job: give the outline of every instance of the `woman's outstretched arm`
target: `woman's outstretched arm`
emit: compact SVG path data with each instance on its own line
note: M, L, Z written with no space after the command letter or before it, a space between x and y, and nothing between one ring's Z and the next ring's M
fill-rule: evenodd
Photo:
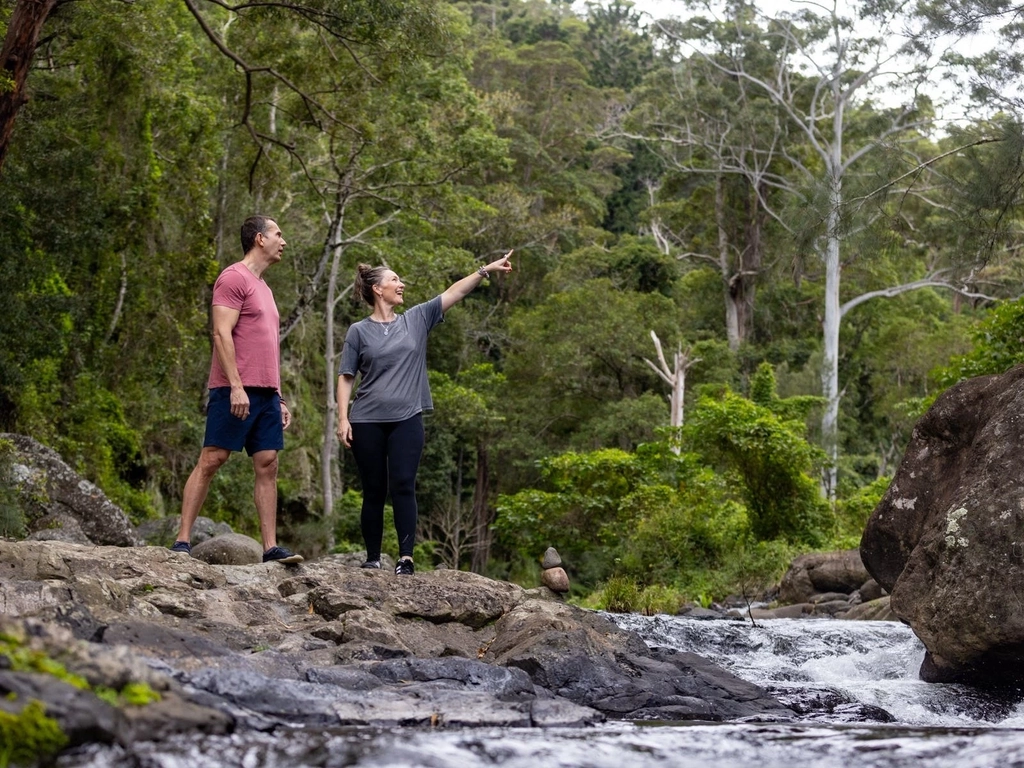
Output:
M458 281L452 285L441 295L442 303L442 312L446 312L453 306L462 300L480 285L486 274L497 272L509 273L513 270L509 259L514 250L510 250L500 259L482 267L476 272Z

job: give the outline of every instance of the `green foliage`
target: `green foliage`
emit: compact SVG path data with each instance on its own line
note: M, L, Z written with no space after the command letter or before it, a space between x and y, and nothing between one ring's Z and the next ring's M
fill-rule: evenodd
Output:
M613 577L606 582L601 592L601 597L595 607L616 613L627 613L634 612L639 602L640 590L635 580L625 577Z
M43 760L49 760L67 746L68 740L57 721L47 716L44 704L37 700L29 700L17 715L0 710L0 768L11 766L32 766Z
M761 362L750 380L750 400L757 405L770 411L781 419L789 421L796 420L805 420L813 409L824 404L824 398L813 396L795 396L782 399L778 396L775 369L769 362Z
M968 353L954 357L947 366L937 371L935 376L941 387L947 387L961 380L976 376L1003 373L1011 367L1024 362L1024 298L1015 301L999 303L990 310L972 333L974 348Z
M639 613L649 616L660 614L676 615L686 601L685 597L676 587L665 585L650 585L642 587L629 577L616 576L611 578L585 602L585 607L617 613Z
M882 477L859 489L854 493L838 502L836 509L836 531L832 541L836 548L846 549L859 547L861 537L869 517L883 497L891 481L890 477Z
M615 449L606 449L586 454L568 453L542 462L541 471L554 491L524 490L514 495L499 497L495 527L499 544L524 560L536 558L550 546L557 548L563 559L584 583L592 583L608 571L617 543L624 534L628 519L628 507L625 500L637 487L642 471L633 456Z
M14 444L7 440L0 439L0 536L12 538L22 538L25 534L25 518L24 513L19 502L13 474L13 462L15 450Z
M764 541L781 537L809 544L822 543L826 531L831 530L829 505L821 498L814 476L825 460L823 453L804 439L805 426L802 422L783 419L767 408L726 390L718 397L702 396L690 414L684 432L686 443L713 465L733 474L741 485L752 532L757 539Z

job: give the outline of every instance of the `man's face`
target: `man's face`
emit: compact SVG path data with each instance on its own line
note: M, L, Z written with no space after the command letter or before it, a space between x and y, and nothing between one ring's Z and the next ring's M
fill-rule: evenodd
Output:
M257 233L256 238L256 244L261 247L264 253L271 258L271 263L276 263L280 261L282 257L283 250L286 244L281 231L277 223L272 220L268 220L266 227L266 234L262 233Z

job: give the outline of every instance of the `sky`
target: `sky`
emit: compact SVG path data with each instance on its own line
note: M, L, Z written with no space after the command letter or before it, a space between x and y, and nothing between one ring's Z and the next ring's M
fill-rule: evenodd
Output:
M931 94L940 110L940 114L945 121L957 122L978 118L977 110L966 103L962 95L965 91L952 85L937 73L932 81ZM635 7L652 19L691 15L685 3L680 0L633 0ZM816 10L831 7L831 1L815 2L811 0L758 0L757 5L761 10L770 15L782 12L794 12L804 9ZM951 47L964 55L975 55L990 49L995 45L995 35L983 34L959 41L946 40L942 48ZM893 85L875 95L876 102L883 103L890 100L894 104L900 101L897 87ZM840 13L847 16L854 16L858 3L854 0L837 0ZM577 2L576 6L585 11L585 2ZM870 34L870 30L865 30L865 34Z

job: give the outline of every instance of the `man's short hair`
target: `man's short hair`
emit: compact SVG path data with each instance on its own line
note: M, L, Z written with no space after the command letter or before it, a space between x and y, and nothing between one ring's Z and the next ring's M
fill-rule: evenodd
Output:
M241 242L243 255L247 254L254 248L256 235L259 234L267 235L267 224L273 220L268 217L260 215L254 215L247 218L243 223L241 227Z

